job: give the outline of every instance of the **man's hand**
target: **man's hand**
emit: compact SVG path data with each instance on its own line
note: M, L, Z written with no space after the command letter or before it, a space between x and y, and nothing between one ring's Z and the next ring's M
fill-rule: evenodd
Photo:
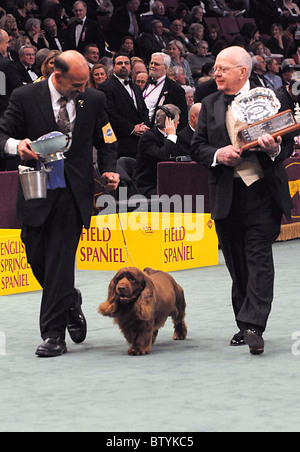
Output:
M241 152L241 150L231 145L221 148L217 151L217 163L222 164L229 166L234 167L238 166L242 161Z
M148 129L149 131L149 127L148 127L143 123L139 123L141 124L136 124L132 133L135 135L140 136L144 134Z
M266 134L264 135L258 139L258 143L261 148L261 150L271 156L275 156L279 152L280 146L282 142L282 139L279 135L275 140L270 134Z
M20 142L17 147L17 150L20 156L21 160L26 161L36 159L37 161L38 157L36 153L35 153L31 147L31 142L30 140L26 138L26 139L20 141Z
M165 130L164 128L165 133L169 136L170 135L176 135L176 126L174 120L168 117L166 117L165 122Z
M106 187L109 191L112 190L116 190L119 184L120 180L120 175L117 173L109 172L107 172L102 174L102 178L106 186Z

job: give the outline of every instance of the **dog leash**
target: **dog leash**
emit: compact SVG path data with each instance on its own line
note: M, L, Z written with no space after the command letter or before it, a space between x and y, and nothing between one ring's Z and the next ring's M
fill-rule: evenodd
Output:
M118 220L122 235L124 247L125 247L126 255L126 259L125 266L127 266L128 260L129 259L134 267L135 265L131 257L129 252L127 243L123 226L121 221L119 209L116 202L114 206L114 207L116 208L116 212ZM111 196L103 181L102 177L99 170L98 164L96 161L93 166L101 188L103 192L104 192L108 195Z

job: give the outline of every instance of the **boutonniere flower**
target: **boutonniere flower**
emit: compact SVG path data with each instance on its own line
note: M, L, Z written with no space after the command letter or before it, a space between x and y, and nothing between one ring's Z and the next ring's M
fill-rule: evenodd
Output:
M83 108L84 104L84 100L80 99L79 98L78 103L81 108Z

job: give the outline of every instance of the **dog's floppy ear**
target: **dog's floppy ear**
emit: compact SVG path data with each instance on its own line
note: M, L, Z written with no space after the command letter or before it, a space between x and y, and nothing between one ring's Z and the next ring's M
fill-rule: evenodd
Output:
M136 315L138 319L143 320L150 320L152 317L153 306L154 306L155 289L153 284L149 277L144 272L144 277L145 285L143 290L140 296L136 301L134 306Z
M108 293L108 298L106 302L102 303L99 307L98 312L103 315L106 316L114 317L116 315L118 308L117 298L116 293L116 281L114 277L109 284Z

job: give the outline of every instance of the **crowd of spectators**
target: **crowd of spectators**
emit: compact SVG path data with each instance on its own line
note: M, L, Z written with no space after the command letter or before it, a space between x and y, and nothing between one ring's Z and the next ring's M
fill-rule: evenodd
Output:
M0 96L0 117L5 112L11 92L17 87L29 83L36 83L49 77L52 73L55 56L60 52L71 49L77 50L84 55L91 69L89 87L97 89L117 71L115 55L126 55L129 62L125 78L121 73L120 79L130 78L135 88L130 87L131 93L136 93L136 87L143 93L147 92L152 55L160 53L168 55L166 76L179 86L186 97L186 107L188 112L195 101L200 103L202 98L215 89L213 85L213 69L215 58L223 48L233 45L243 46L253 57L253 73L250 80L257 86L263 86L276 90L288 84L300 61L300 0L187 0L183 3L178 0L89 0L84 1L60 0L0 0L0 70L6 74L6 92ZM137 140L154 124L143 119L144 130L136 134ZM6 162L1 159L0 170L15 169L13 162ZM227 18L231 18L235 27L222 27ZM119 107L110 105L109 116ZM141 98L148 108L145 93ZM140 98L140 94L135 95L134 102ZM188 117L180 129L188 124ZM142 109L142 105L134 105ZM123 149L122 155L127 155Z

